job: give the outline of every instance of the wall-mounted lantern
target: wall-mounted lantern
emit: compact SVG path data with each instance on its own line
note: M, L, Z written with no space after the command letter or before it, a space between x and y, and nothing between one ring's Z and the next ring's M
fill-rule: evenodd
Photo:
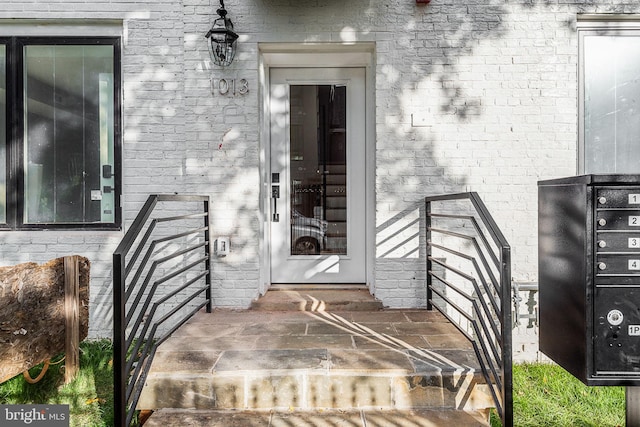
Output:
M214 22L212 28L206 33L205 37L209 39L209 50L211 58L216 65L227 66L231 64L235 55L236 49L236 41L238 36L234 31L233 23L227 16L227 12L224 6L223 0L220 0L220 8L216 11L219 16Z

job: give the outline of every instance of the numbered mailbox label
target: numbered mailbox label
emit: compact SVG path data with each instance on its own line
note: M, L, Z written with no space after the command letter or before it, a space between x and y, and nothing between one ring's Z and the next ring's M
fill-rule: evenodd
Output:
M640 260L628 260L628 268L629 270L633 270L635 271L640 270Z
M629 216L628 221L628 225L631 226L640 226L640 216Z
M628 248L640 248L640 237L636 237L634 238L628 238Z
M640 336L640 325L629 325L628 328L628 335L631 336Z
M629 194L628 197L628 204L640 204L640 194Z

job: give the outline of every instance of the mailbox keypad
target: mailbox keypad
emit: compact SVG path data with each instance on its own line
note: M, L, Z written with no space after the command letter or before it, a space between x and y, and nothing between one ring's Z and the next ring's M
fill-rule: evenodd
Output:
M640 370L640 308L637 303L640 299L640 289L633 287L628 287L623 289L615 288L599 288L596 292L595 304L594 345L596 369L599 374L636 375Z

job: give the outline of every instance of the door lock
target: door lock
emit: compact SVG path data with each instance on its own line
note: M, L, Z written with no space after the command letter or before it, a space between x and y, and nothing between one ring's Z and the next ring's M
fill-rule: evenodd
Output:
M271 200L273 200L273 217L270 219L274 222L280 222L280 215L278 212L278 200L280 197L280 186L272 183L271 186ZM274 176L273 182L278 182L279 180ZM278 173L273 175L279 175Z

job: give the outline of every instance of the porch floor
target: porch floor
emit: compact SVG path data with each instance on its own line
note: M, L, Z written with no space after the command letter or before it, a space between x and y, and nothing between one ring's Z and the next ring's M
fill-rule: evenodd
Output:
M353 304L331 304L331 299L345 299L336 291L271 291L266 295L280 304L283 299L293 300L298 308L287 311L272 311L273 305L259 304L251 310L216 310L212 313L200 312L158 348L138 409L157 410L147 422L147 426L173 425L180 420L181 425L238 426L405 425L401 419L412 420L415 426L459 425L487 426L487 408L492 406L470 344L439 312L422 310L359 309ZM330 419L344 419L346 424L329 423ZM300 298L311 303L299 304ZM371 424L376 416L379 422Z

